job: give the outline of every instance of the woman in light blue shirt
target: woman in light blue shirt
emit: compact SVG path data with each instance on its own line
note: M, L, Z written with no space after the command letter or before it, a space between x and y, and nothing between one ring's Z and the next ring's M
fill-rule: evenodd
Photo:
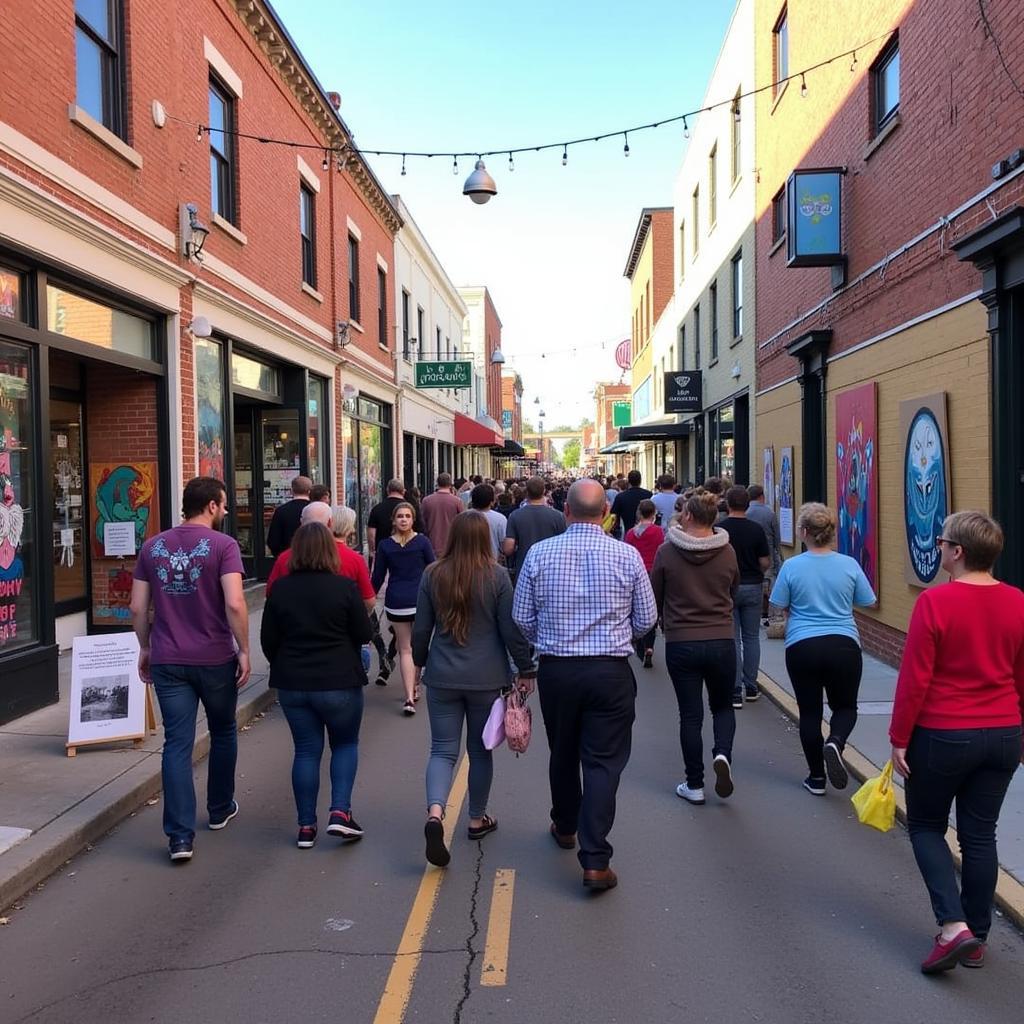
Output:
M862 672L862 657L857 627L853 615L853 607L875 605L875 594L857 560L833 550L836 528L836 513L821 503L807 503L800 508L797 529L808 550L783 563L770 597L771 603L786 610L786 665L800 711L799 735L810 773L802 785L813 795L824 796L827 778L836 789L845 788L849 779L841 754L857 720L857 699ZM823 688L832 713L828 740L822 741Z

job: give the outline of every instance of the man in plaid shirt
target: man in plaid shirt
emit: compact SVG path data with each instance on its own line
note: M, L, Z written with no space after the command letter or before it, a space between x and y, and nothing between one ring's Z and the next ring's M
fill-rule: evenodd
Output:
M657 614L653 592L639 552L605 535L601 525L607 513L607 497L600 483L590 479L576 481L569 490L566 508L567 532L532 545L518 576L512 616L539 654L538 691L550 749L549 777L552 796L551 833L559 847L574 849L578 831L584 887L601 890L615 887L618 879L608 865L613 851L606 838L613 825L618 781L629 758L635 709L636 682L629 661L635 639L655 626Z

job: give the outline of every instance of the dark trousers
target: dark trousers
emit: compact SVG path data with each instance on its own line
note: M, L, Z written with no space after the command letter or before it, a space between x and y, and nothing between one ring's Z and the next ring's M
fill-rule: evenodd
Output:
M712 716L714 739L713 755L723 754L731 760L736 725L732 699L736 668L736 647L733 639L666 643L666 663L677 698L680 722L679 733L687 784L692 788L703 788L704 777L702 728L703 720L703 689L707 685L708 703Z
M862 653L856 641L844 635L826 635L805 639L786 648L786 664L799 708L799 735L811 777L825 778L821 724L823 716L823 689L831 712L829 740L836 742L841 751L857 722L857 700L862 671Z
M656 638L657 631L656 626L642 636L634 640L634 648L638 658L643 659L647 650L653 650Z
M552 799L551 818L559 835L579 834L579 861L584 869L607 869L613 850L606 838L614 823L617 787L631 751L631 731L635 716L636 681L627 658L580 657L558 658L540 657L538 684L541 708L550 749L549 776Z
M1021 757L1021 728L1017 726L1000 728L944 730L916 727L906 754L911 773L906 783L907 826L916 860L927 888L938 924L963 920L977 937L985 940L991 927L991 910L998 874L996 826L1003 800ZM957 834L962 856L961 886L958 890L952 855L945 840L949 814L955 800Z

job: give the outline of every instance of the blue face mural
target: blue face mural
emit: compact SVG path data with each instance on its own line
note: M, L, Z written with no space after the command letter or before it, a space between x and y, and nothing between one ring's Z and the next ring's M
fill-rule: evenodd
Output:
M941 534L943 522L948 513L948 489L946 479L944 441L937 421L932 411L922 407L913 417L908 432L905 451L905 520L910 561L918 578L926 584L934 580L940 568L941 552L936 540Z

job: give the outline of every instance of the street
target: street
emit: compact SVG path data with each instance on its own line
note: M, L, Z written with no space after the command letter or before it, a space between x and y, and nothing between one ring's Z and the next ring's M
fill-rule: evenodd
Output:
M323 832L313 850L296 849L288 729L277 706L240 737L238 797L242 812L223 832L208 832L202 815L193 862L174 868L167 861L158 803L144 808L22 902L1 932L0 1022L21 1022L339 1021L378 1022L405 1020L441 1022L815 1022L982 1020L994 1024L1019 1020L1019 971L1024 962L1022 938L1000 918L992 933L987 967L928 979L917 971L935 928L903 829L882 835L857 824L846 793L813 799L799 787L805 772L794 727L765 699L738 712L734 798L690 807L673 794L681 775L674 700L659 649L654 671L636 670L640 689L632 759L624 776L612 839L620 885L608 894L587 894L575 855L558 849L547 834L546 747L536 697L533 746L518 760L504 748L496 759L491 808L501 827L479 845L466 840L464 807L457 826L451 866L442 874L422 861L422 779L429 736L425 712L408 721L398 714L399 687L369 687L354 811L367 832L363 841L345 846Z

